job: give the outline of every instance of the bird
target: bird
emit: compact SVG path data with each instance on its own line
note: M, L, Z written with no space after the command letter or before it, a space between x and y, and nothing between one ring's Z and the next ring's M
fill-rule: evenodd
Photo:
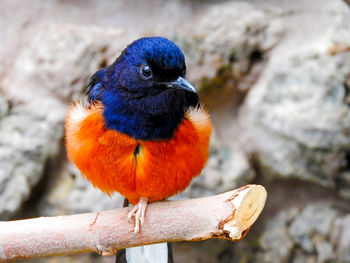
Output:
M65 123L65 136L68 159L75 164L88 181L108 195L118 191L133 206L128 213L127 218L133 221L133 230L135 234L139 233L147 216L146 212L148 203L166 199L182 191L188 187L192 179L200 174L208 159L212 124L209 114L200 102L196 89L186 78L186 67L185 58L180 48L173 42L163 37L143 37L132 42L123 50L113 63L92 75L87 86L86 98L70 105ZM129 262L144 262L139 259Z

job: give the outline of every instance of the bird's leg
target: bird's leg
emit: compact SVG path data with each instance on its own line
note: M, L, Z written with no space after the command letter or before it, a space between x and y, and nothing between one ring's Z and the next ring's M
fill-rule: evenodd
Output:
M147 208L148 202L148 198L141 197L139 201L128 214L128 219L130 219L134 217L135 226L134 231L134 233L136 233L140 232L140 226L143 224L146 210Z

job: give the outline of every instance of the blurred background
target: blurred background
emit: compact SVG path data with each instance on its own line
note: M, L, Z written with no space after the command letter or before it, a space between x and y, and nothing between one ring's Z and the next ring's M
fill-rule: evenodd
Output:
M67 162L64 146L64 120L68 105L83 95L89 76L97 70L111 63L128 43L142 36L164 36L176 42L185 53L188 71L187 78L198 88L202 101L210 111L215 127L208 164L203 172L179 198L192 198L224 192L249 183L263 184L268 190L268 198L265 210L243 241L235 243L218 240L189 243L175 243L175 262L225 263L230 262L305 263L350 262L350 16L349 1L335 0L283 0L213 1L207 0L89 1L49 0L27 1L1 0L0 8L0 220L72 214L121 207L122 198L117 194L110 198L82 179L76 168ZM54 263L59 262L114 262L114 257L104 258L94 253L68 257L60 257L30 260L26 262Z

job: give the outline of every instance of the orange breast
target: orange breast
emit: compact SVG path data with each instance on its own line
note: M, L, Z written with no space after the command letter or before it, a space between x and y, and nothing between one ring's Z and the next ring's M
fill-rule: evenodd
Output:
M90 109L77 105L70 109L66 121L66 146L69 159L75 163L82 173L92 184L108 194L117 191L126 197L132 204L136 204L140 197L147 197L151 202L169 197L185 189L193 178L199 174L207 161L210 136L211 132L211 122L207 113L201 109L191 113L180 125L173 138L167 141L148 141L136 140L127 135L105 128L102 113L103 109L100 105ZM133 153L138 146L138 154Z

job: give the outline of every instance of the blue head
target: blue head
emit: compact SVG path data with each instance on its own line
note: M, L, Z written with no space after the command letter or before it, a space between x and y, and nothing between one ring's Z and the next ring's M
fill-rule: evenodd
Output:
M106 127L129 135L136 139L147 140L165 140L172 137L176 129L183 119L188 108L199 103L198 96L193 86L184 79L186 71L185 60L181 51L173 42L161 37L150 37L137 40L130 44L110 66L97 72L91 77L88 89L88 96L91 103L101 101L104 106L104 117Z

